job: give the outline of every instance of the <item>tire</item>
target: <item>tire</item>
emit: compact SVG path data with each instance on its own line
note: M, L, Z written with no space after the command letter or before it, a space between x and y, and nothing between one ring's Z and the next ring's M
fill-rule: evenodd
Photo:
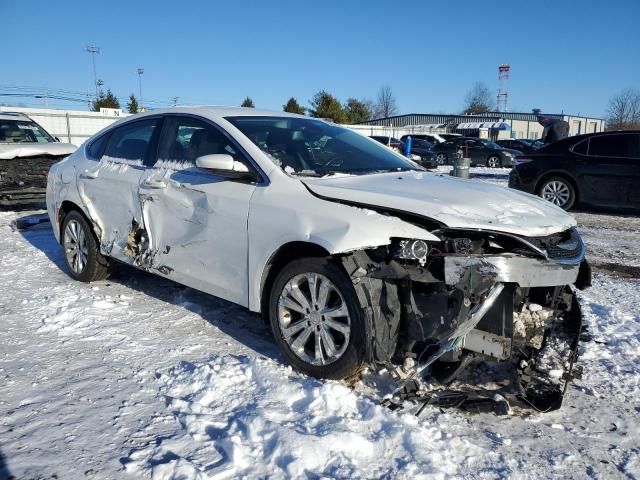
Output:
M567 211L571 209L574 205L577 197L575 188L567 178L559 176L553 176L543 180L540 185L537 192L540 197L551 202Z
M437 165L443 165L447 164L447 155L444 153L438 153L436 156L436 161Z
M502 161L500 157L496 155L490 155L487 160L486 165L491 168L501 168L502 166Z
M364 366L366 333L363 312L351 281L343 269L330 258L302 258L289 263L277 275L270 292L268 305L269 321L276 342L289 363L301 372L317 378L342 379L354 376ZM311 281L315 284L316 302L312 302ZM327 287L326 301L321 302L323 285ZM332 317L323 315L322 311L332 313Z
M69 275L76 280L84 282L91 282L106 279L110 272L109 260L99 252L98 243L90 226L82 214L74 210L66 215L63 222L61 232L61 244L63 248L65 261Z

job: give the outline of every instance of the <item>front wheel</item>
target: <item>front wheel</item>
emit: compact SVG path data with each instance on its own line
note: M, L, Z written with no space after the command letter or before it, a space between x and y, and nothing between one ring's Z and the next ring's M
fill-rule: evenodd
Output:
M487 162L487 166L491 168L499 168L502 166L502 162L499 156L495 155L493 155L488 158Z
M439 165L445 165L447 162L447 158L446 154L442 153L438 153L436 157L436 163Z
M65 262L67 266L68 272L74 279L84 282L90 282L107 278L109 274L109 264L108 259L99 252L98 244L91 228L85 218L78 211L72 211L65 216L62 226L61 233L61 241L64 251Z
M565 210L570 210L576 202L576 194L575 189L571 183L566 179L562 177L550 177L542 182L538 190L538 195Z
M318 378L341 379L349 377L357 373L364 363L366 335L362 311L352 283L342 268L329 258L303 258L286 265L276 277L269 298L269 320L276 342L287 359L293 366L304 373Z

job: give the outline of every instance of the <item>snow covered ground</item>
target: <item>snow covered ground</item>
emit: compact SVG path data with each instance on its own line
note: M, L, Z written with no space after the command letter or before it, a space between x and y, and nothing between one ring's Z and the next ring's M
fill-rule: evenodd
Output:
M478 478L639 478L640 470L640 280L632 274L616 275L614 267L597 270L593 287L580 295L591 340L581 344L584 378L573 382L561 411L505 417L428 409L418 418L379 407L365 388L309 379L286 367L259 316L223 301L142 272L120 267L109 280L90 285L73 282L64 271L62 254L47 223L22 232L12 229L12 222L25 213L0 213L0 477L33 478L228 478L237 477L372 478L440 478L451 476ZM613 265L640 265L637 254L639 219L582 213L577 215L591 254ZM489 181L505 184L500 176Z

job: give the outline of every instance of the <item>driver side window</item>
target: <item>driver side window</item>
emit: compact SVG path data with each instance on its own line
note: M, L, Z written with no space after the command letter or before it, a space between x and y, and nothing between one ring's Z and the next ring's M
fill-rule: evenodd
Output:
M159 146L157 161L154 168L168 168L179 170L195 167L197 157L213 154L227 154L248 166L248 162L229 137L216 128L200 120L189 117L169 116L165 118L162 135Z

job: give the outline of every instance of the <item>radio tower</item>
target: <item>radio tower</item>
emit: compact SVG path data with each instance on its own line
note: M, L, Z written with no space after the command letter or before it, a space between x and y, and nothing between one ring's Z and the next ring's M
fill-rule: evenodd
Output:
M501 64L498 68L499 74L498 78L499 82L497 97L497 108L498 112L506 112L508 103L508 83L510 72L510 64Z

